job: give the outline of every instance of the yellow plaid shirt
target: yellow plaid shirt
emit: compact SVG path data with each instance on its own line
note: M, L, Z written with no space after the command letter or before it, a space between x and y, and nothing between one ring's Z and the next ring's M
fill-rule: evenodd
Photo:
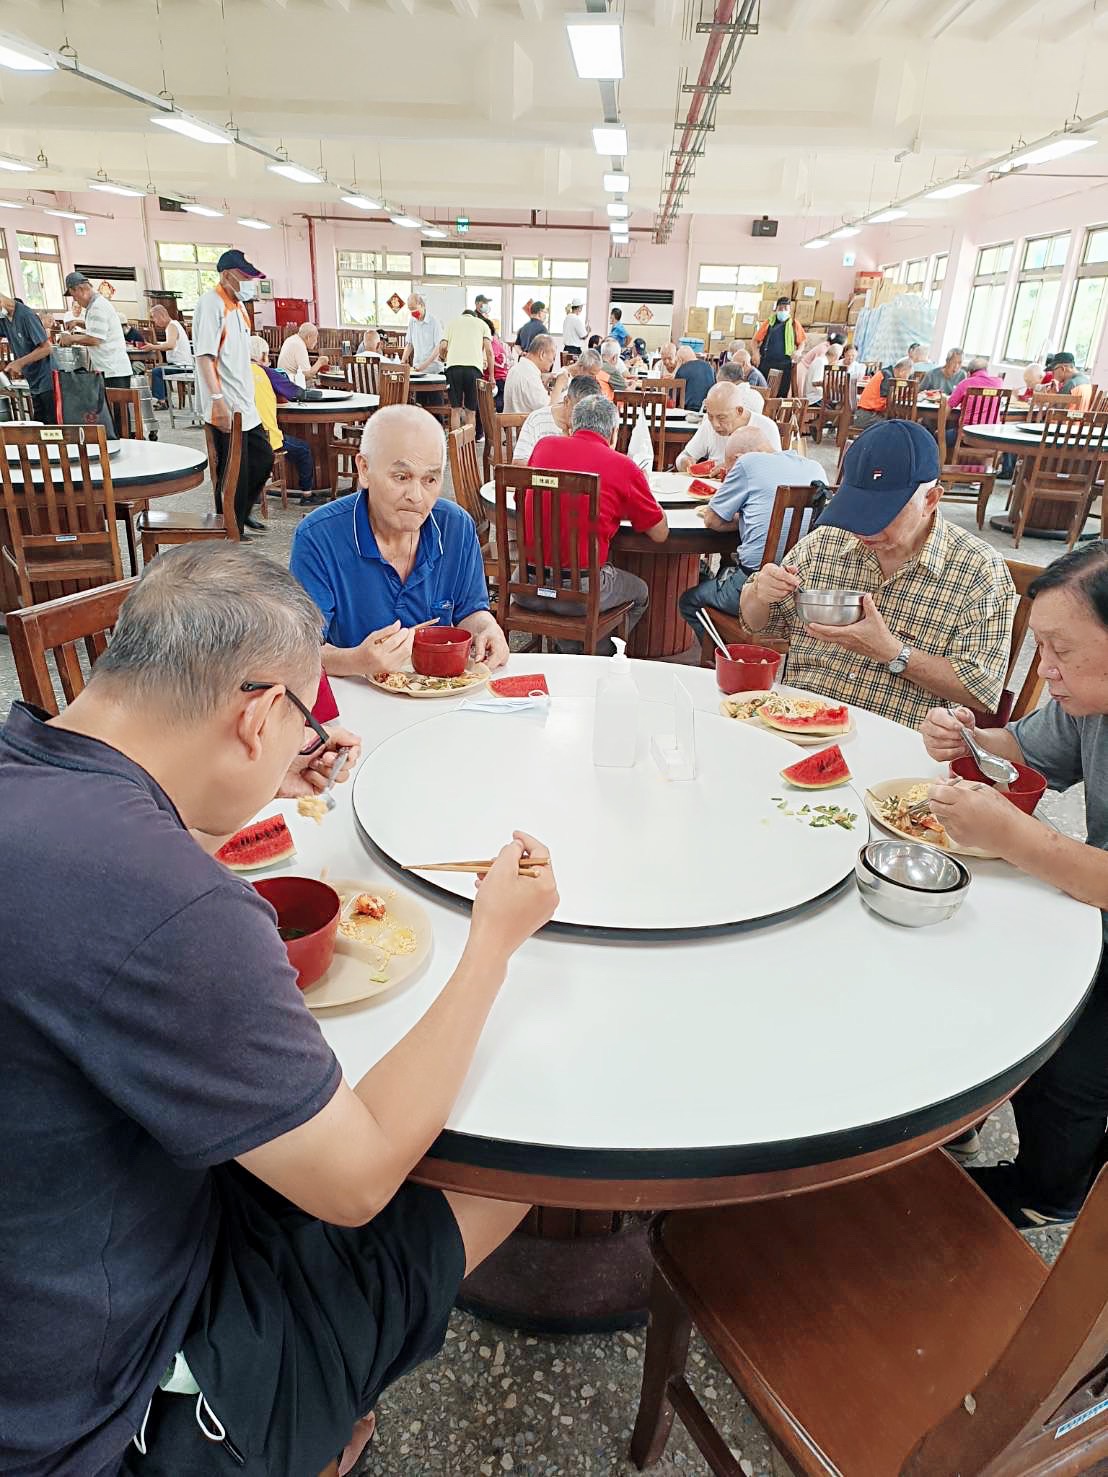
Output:
M786 561L799 572L804 587L868 591L891 632L917 651L946 658L982 712L997 709L1008 665L1016 592L1003 558L986 543L936 514L932 530L919 555L886 580L875 555L848 532L835 528L817 528L800 540ZM789 684L847 704L859 706L911 727L918 727L930 708L945 701L915 684L907 675L892 675L885 663L812 638L799 623L791 600L773 606L768 624L755 634L783 636L790 640L786 679Z

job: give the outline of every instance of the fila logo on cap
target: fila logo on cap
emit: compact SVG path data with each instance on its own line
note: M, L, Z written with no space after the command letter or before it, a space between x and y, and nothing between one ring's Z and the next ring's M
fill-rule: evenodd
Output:
M874 469L871 473L871 479L875 481L880 479L883 474L883 469Z

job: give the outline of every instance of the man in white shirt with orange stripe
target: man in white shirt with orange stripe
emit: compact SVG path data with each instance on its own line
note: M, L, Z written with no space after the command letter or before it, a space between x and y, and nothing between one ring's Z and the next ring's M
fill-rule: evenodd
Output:
M239 527L263 531L267 525L253 518L253 509L270 474L273 462L272 450L255 403L250 351L251 327L243 302L254 298L256 280L264 275L237 249L223 253L216 264L221 277L216 287L200 296L193 314L193 344L200 415L213 428L217 452L217 474L220 478L228 455L233 414L242 415L242 450L239 476L234 495L234 514Z

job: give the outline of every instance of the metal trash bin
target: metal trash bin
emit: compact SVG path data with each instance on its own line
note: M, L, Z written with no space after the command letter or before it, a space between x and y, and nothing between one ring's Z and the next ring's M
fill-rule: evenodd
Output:
M159 435L158 421L154 410L152 393L149 379L145 373L133 373L131 381L131 387L139 391L141 408L146 439L153 441L157 440Z

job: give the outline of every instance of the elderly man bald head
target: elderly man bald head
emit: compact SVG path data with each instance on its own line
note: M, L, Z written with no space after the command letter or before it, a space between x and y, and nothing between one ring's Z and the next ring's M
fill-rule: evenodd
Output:
M313 360L312 356L319 343L319 329L313 322L303 322L295 334L286 339L282 345L276 366L302 387L312 382L320 372L328 368L330 360L324 355Z
M754 389L722 380L713 386L703 402L704 418L693 437L676 461L678 471L687 471L693 466L711 463L704 471L705 475L722 475L727 438L741 427L752 423L760 429L771 450L780 450L780 435L772 421L761 413L762 399Z
M446 445L440 424L422 408L406 405L378 410L367 423L356 460L359 490L317 509L301 521L294 535L290 567L323 612L324 669L331 675L372 677L410 667L412 628L423 621L436 620L443 626L462 626L473 634L473 658L499 668L508 658L507 642L490 612L482 555L473 520L458 504L442 496Z

